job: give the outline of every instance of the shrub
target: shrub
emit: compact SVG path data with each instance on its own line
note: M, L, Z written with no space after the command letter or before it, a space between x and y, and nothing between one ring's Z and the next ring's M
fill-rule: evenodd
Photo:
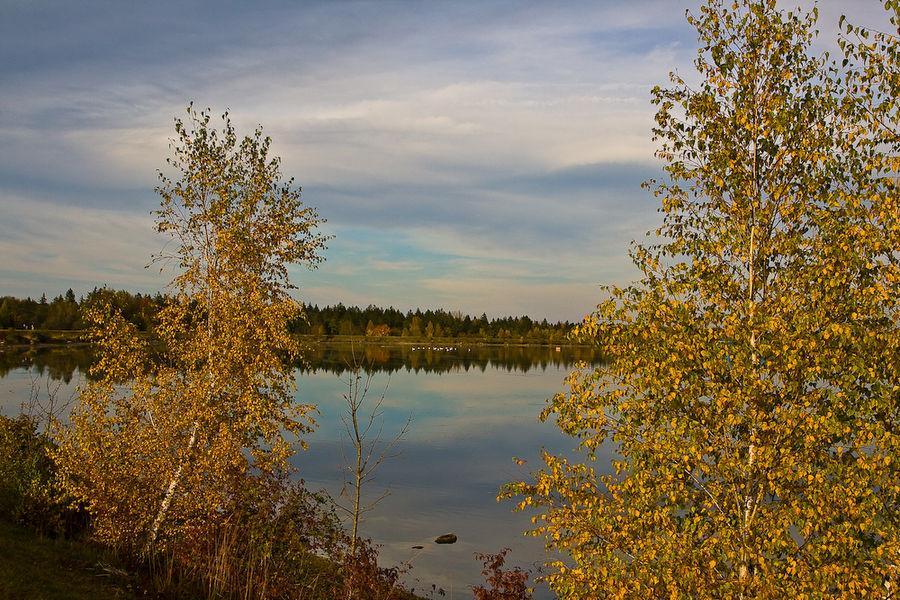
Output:
M177 537L163 539L150 562L151 587L170 596L196 595L208 598L274 599L298 597L316 599L344 598L385 600L406 596L398 583L399 569L383 569L377 566L377 548L359 540L352 551L350 539L342 529L329 495L306 490L303 481L289 482L286 473L258 473L250 476L235 471L223 510L211 518L206 518L179 530L185 532Z
M0 415L0 517L21 523L44 534L71 536L82 531L87 526L86 513L72 506L69 498L65 495L56 476L56 465L50 455L52 445L46 436L38 432L37 420L25 415L13 418Z
M477 586L473 588L474 600L532 600L532 595L527 584L530 575L530 571L524 571L518 566L512 569L503 569L506 555L511 549L505 548L496 554L475 554L476 559L483 562L482 573L489 587L483 586Z

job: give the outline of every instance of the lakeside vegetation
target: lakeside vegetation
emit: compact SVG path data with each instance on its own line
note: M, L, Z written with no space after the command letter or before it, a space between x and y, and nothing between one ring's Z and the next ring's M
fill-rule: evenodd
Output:
M663 222L654 241L631 248L641 278L626 288L610 287L598 310L577 329L578 338L600 347L606 360L569 375L570 392L555 395L541 414L577 442L577 452L554 455L544 450L538 470L500 492L534 515L531 534L545 539L548 554L541 576L564 598L895 598L900 587L900 361L900 102L900 55L897 37L848 25L839 41L842 63L812 53L817 13L784 13L773 0L708 1L699 15L687 16L699 33L698 85L672 73L671 89L655 88L656 135L668 179L647 185L662 201ZM440 339L442 335L552 340L553 327L513 319L490 331L491 321L446 314L327 308L301 322L287 291L287 263L316 264L326 241L310 232L319 223L266 155L270 141L259 132L239 143L226 114L221 132L209 127L209 112L188 108L188 123L177 120L173 164L185 180L162 179L158 231L172 234L182 271L173 282L176 293L129 315L112 300L93 302L80 314L100 354L69 425L43 433L32 418L1 419L0 510L43 531L69 535L82 530L176 595L189 588L207 597L400 598L399 568L379 569L373 547L346 536L327 499L289 478L293 444L311 430L314 406L293 403L291 372L303 353L296 334ZM521 570L502 571L502 554L482 556L490 589L472 589L478 599L528 598ZM597 468L603 447L616 446L611 471ZM61 324L75 299L60 298L53 319ZM884 2L900 35L900 2ZM324 558L327 568L309 571Z
M68 494L60 479L57 446L47 428L49 422L24 414L14 419L0 414L0 547L4 548L4 560L0 562L0 593L4 598L55 600L82 598L140 598L179 599L267 597L299 597L324 600L340 597L418 600L422 598L398 583L403 567L378 567L376 549L368 540L359 540L354 553L326 494L309 492L300 484L284 485L271 481L258 488L243 490L251 496L240 500L211 529L197 530L186 557L170 548L143 558L95 539L87 506Z
M556 344L566 342L576 326L568 321L549 322L546 318L539 321L528 316L509 316L490 318L484 313L480 316L464 315L460 312L435 309L401 311L392 307L384 308L371 305L363 308L338 304L331 306L306 305L296 311L289 319L289 329L294 334L325 338L341 337L400 338L407 340L444 340L448 339L502 343L537 343ZM70 289L48 301L45 295L37 300L30 298L21 299L11 296L0 297L0 340L7 340L11 343L45 343L51 341L74 341L78 335L46 332L86 331L85 313L90 307L109 304L140 332L152 331L158 313L174 301L171 297L158 293L151 295L104 288L95 288L84 297L76 299L74 292Z

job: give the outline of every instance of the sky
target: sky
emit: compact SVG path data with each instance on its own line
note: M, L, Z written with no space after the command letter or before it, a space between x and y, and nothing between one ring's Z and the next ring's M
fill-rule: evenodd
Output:
M653 157L651 88L667 84L670 70L689 76L697 49L696 33L685 19L685 10L699 11L698 0L495 1L369 1L153 2L0 0L0 295L52 297L71 288L80 296L99 286L151 293L166 289L167 275L145 265L168 241L153 230L157 175L165 166L176 117L184 116L188 102L219 114L227 108L240 135L249 135L258 124L273 139L272 153L282 158L282 172L302 186L303 201L326 219L319 231L333 237L317 270L291 268L297 299L307 303L430 309L578 321L601 300L601 285L626 285L638 276L627 254L631 240L641 240L660 223L656 200L639 184L661 174L661 163ZM856 23L885 28L888 19L877 0L821 0L819 47L834 50L837 20L843 10ZM812 6L812 1L798 0L783 7Z

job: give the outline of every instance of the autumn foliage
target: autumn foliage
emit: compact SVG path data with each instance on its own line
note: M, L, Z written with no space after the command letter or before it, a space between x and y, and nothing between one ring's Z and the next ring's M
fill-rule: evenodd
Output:
M157 313L152 343L137 335L137 329L108 304L97 303L86 313L98 359L68 427L60 429L57 459L69 490L87 506L96 538L123 551L146 556L187 543L195 531L225 518L235 495L256 487L255 480L281 480L298 437L312 426L308 406L294 403L291 361L299 349L287 326L300 307L289 295L288 264L316 265L326 239L314 231L319 221L315 211L301 204L299 188L281 179L279 159L268 159L270 142L258 129L253 136L238 139L226 112L221 131L210 126L210 114L188 108L189 121L176 120L169 167L176 175L160 174L157 228L172 240L156 263L174 270L167 304Z
M473 587L474 600L532 600L532 595L528 585L530 571L521 570L521 567L505 568L506 556L510 549L506 547L496 554L475 553L475 558L483 564L482 574L487 585L479 585Z
M545 465L529 481L511 485L507 492L538 511L533 532L565 558L548 562L545 578L560 596L568 598L896 598L900 581L900 257L898 106L900 78L897 37L846 26L841 45L846 61L812 54L816 14L783 13L772 0L745 0L734 4L711 0L687 20L699 31L698 86L673 73L671 87L652 91L657 110L655 134L668 179L647 186L661 201L662 222L652 243L635 245L630 253L642 279L627 288L609 287L606 298L579 329L580 338L596 342L609 360L600 367L572 372L569 391L552 399L542 414L579 442L575 456L543 455ZM900 25L900 6L889 2L893 27Z

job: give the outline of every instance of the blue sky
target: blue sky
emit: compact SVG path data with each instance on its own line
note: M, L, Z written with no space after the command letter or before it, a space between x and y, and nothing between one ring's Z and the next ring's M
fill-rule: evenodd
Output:
M636 276L627 256L628 244L657 225L656 201L639 184L660 173L651 136L650 88L665 83L671 69L689 75L696 52L695 32L684 20L684 9L698 10L698 1L652 0L573 2L228 2L34 2L6 0L0 8L0 295L53 296L71 287L80 295L101 284L136 291L163 290L166 278L144 266L166 241L152 231L157 171L164 167L174 120L190 102L218 113L228 107L240 134L249 134L258 123L270 137L285 174L303 186L303 199L328 220L322 231L335 237L317 271L293 270L300 300L311 303L436 308L496 316L525 314L538 318L578 320L600 301L600 284L627 284ZM820 1L821 46L831 48L841 10L858 23L882 26L887 22L877 0Z

